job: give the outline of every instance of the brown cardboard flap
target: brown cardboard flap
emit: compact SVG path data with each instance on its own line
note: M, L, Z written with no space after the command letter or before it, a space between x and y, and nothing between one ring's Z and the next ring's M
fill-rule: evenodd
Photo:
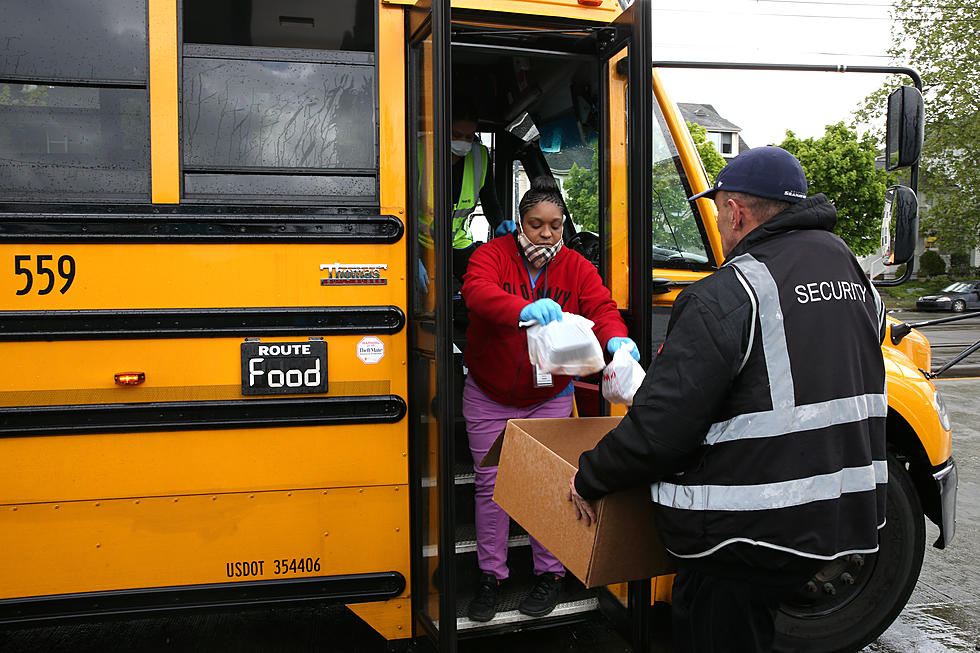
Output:
M654 518L655 508L647 488L636 488L607 495L600 503L602 514L597 516L605 526L598 531L589 570L589 586L603 585L624 580L638 580L674 572L673 562L663 547L655 526Z

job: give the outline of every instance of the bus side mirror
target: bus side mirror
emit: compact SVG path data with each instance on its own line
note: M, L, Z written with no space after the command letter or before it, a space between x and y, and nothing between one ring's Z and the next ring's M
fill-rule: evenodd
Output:
M902 86L891 93L888 98L886 133L886 169L889 171L913 165L920 157L924 134L924 107L922 95L916 87Z
M884 248L884 265L894 266L908 263L914 255L918 233L918 206L916 194L906 186L897 185L891 187L886 191L882 230L882 244Z

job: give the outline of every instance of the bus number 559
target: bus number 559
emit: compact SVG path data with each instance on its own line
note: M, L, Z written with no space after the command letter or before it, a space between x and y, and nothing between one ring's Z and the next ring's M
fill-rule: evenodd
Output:
M28 255L14 255L14 275L25 275L24 287L16 291L16 295L26 295L35 287L35 275L39 281L39 286L36 291L38 295L48 295L54 288L56 283L55 270L50 266L54 259L53 255L40 254L35 257ZM57 274L64 282L59 291L62 295L68 290L74 280L76 267L75 260L69 255L62 255L57 262ZM31 258L35 259L34 265L31 265Z

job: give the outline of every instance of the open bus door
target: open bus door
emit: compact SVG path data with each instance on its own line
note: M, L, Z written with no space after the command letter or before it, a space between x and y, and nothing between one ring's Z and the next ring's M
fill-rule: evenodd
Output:
M636 650L647 649L650 581L630 583L628 591L569 591L551 616L530 623L509 606L490 623L478 624L465 618L474 548L458 538L468 525L466 466L473 475L458 409L462 363L454 339L451 241L447 221L432 218L451 214L449 147L453 79L481 79L481 130L492 133L497 147L494 154L499 193L504 199L519 199L499 191L512 182L510 171L523 167L529 176L552 173L540 149L532 139L519 144L509 128L520 115L545 123L569 111L555 104L566 101L565 89L584 84L592 89L600 182L599 270L626 313L631 334L639 344L645 364L651 356L652 237L650 198L653 139L653 99L650 72L650 3L638 0L611 25L484 14L473 10L450 10L447 1L412 9L407 24L409 45L408 130L409 193L408 250L410 277L410 403L413 502L412 589L416 635L430 639L440 651L455 651L459 637L575 620L598 607L629 629ZM527 535L513 531L514 547L527 546ZM513 202L504 201L504 218L512 218ZM513 72L521 71L516 85L508 85ZM431 228L431 239L418 237Z
M411 10L407 23L409 47L407 98L408 113L409 201L408 257L409 265L409 364L412 507L413 617L416 634L429 638L440 651L454 651L456 641L453 494L455 412L454 407L450 236L447 222L433 217L446 215L451 211L447 181L450 121L450 0L435 0L430 4L422 3ZM431 228L431 245L420 245L419 229Z

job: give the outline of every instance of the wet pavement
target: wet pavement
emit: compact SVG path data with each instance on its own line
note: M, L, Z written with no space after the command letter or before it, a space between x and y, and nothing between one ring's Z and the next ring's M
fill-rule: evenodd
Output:
M864 650L885 653L929 653L947 651L980 651L980 496L980 423L977 418L980 413L980 379L951 379L937 381L949 411L954 434L953 455L957 463L959 478L955 540L943 551L930 547L938 536L938 529L927 520L927 545L920 579L905 609L893 625L872 645Z

